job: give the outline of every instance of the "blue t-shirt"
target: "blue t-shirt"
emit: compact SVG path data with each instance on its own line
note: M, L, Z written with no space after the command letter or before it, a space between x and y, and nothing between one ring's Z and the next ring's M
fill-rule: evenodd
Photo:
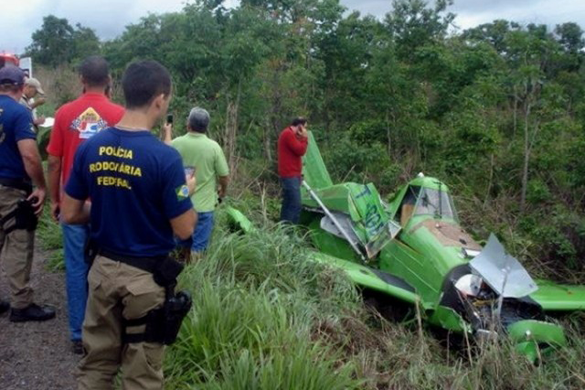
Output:
M165 256L174 248L173 231L169 220L174 218L193 208L188 192L181 158L178 152L160 141L147 131L132 132L109 128L98 133L79 147L75 155L72 171L65 190L68 195L79 200L91 199L90 232L92 238L98 247L118 255L142 257Z
M30 181L25 169L23 161L16 142L26 139L36 139L36 135L33 128L32 119L28 110L8 95L0 95L0 178L19 179Z

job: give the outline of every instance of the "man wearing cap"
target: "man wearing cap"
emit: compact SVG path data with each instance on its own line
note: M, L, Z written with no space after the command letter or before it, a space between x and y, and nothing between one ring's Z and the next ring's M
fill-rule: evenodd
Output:
M0 69L0 253L3 266L9 280L12 303L10 321L15 322L48 320L55 316L54 309L32 303L33 291L30 285L30 275L34 250L34 233L38 216L41 214L46 194L46 188L41 161L29 111L18 103L23 94L25 74L18 67L6 66ZM0 312L7 311L10 306L5 302L0 302Z
M22 98L20 99L20 103L28 109L31 113L35 127L38 131L38 126L43 124L45 121L45 116L36 117L36 114L34 112L35 108L45 103L45 99L44 97L45 93L42 87L40 82L35 78L27 78L25 82L24 90ZM35 97L40 96L37 98Z
M178 150L183 160L186 170L193 169L198 185L191 199L198 216L198 222L191 238L180 242L185 260L190 260L191 255L199 256L207 247L213 226L214 211L219 199L223 198L227 192L229 169L223 151L217 142L208 138L206 134L210 119L209 113L204 109L195 106L190 112L187 125L188 133L171 141L171 126L167 124L164 128L164 141Z

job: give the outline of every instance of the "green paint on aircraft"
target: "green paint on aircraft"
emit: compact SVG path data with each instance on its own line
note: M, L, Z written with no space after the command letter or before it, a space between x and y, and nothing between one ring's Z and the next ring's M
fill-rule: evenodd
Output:
M431 324L455 332L466 332L483 338L506 332L516 344L517 350L532 361L552 350L566 344L562 327L546 321L545 312L585 310L585 286L558 285L548 281L533 281L518 261L507 254L494 236L484 248L461 227L449 188L442 181L421 174L397 190L393 199L386 205L373 184L344 183L333 184L312 134L309 134L309 147L303 162L304 187L302 193L303 210L300 222L310 230L310 238L316 250L310 257L314 261L330 265L344 272L360 289L373 291L394 300L421 307L424 318ZM236 210L230 208L227 213L246 231L253 228L247 218Z

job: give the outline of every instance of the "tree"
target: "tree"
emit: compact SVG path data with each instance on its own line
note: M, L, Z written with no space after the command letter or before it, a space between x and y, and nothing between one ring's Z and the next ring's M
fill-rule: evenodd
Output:
M443 40L447 32L449 26L455 17L454 13L446 12L447 7L453 4L453 0L439 0L435 1L434 8L428 7L427 1L421 0L393 0L393 11L386 16L386 24L393 35L397 46L397 52L401 58L410 60L418 47L434 42L438 43Z
M32 34L32 44L26 50L32 57L35 62L44 65L56 66L69 61L70 55L70 43L74 30L66 19L50 15L43 18L43 26Z
M79 60L91 55L97 54L101 52L101 45L98 37L93 29L85 27L78 23L76 26L71 39L71 60Z
M557 25L555 29L555 33L558 37L559 42L562 46L567 52L576 53L583 49L585 46L585 39L583 39L583 31L578 24L571 22Z
M74 27L71 26L66 18L59 18L53 15L50 15L43 18L43 24L41 28L35 31L32 35L32 42L30 46L26 48L27 54L31 56L36 63L43 65L54 67L63 64L68 64L92 54L98 54L100 50L100 43L98 38L93 30L78 24Z
M464 31L461 36L465 40L472 42L486 42L492 45L499 54L505 55L507 46L506 45L506 37L509 32L514 30L518 30L520 26L516 23L507 21L507 20L498 19L490 23L486 23Z
M515 112L519 105L523 116L523 158L521 180L521 192L520 209L523 213L526 209L526 202L530 173L530 161L537 138L539 132L546 121L555 120L549 113L549 102L542 97L550 78L555 75L550 70L554 68L552 64L558 56L560 48L558 44L547 31L546 26L529 24L525 30L513 31L507 35L507 42L509 53L508 57L510 69L510 78Z

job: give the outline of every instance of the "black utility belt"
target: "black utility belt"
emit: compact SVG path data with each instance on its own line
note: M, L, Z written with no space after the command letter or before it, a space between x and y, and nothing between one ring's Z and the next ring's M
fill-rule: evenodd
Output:
M131 266L148 272L153 274L154 281L164 288L176 285L176 279L182 270L184 266L168 256L144 257L139 257L120 255L107 250L99 248L96 254Z
M153 273L157 267L158 264L166 258L165 256L151 257L137 257L133 256L121 255L117 254L105 249L99 249L97 252L98 255L108 258L112 260L120 262L148 272Z
M122 342L126 344L130 343L153 342L168 345L172 344L176 339L183 320L190 310L192 303L190 293L181 291L175 294L174 289L177 277L183 268L181 264L167 256L151 257L142 257L124 256L116 254L104 249L98 248L96 254L112 260L120 262L151 273L155 282L165 288L165 301L161 307L151 310L143 317L131 320L123 319ZM128 333L128 327L145 326L144 333Z
M0 178L0 185L24 191L28 194L32 193L32 188L33 190L32 184L22 179L4 178Z

